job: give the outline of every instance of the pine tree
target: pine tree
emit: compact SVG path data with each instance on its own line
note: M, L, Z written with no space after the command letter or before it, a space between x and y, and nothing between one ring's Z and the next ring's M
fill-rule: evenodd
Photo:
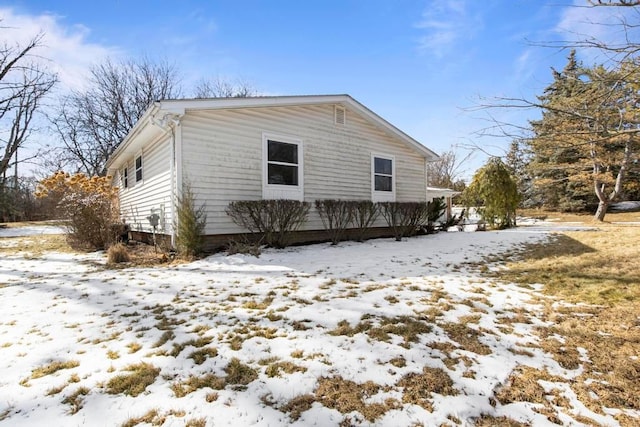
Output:
M608 70L601 66L585 67L577 63L573 51L563 72L554 72L554 81L539 98L543 114L541 120L531 122L534 135L529 142L532 154L529 168L534 180L535 191L546 207L567 210L575 210L597 205L596 220L603 220L610 203L618 198L622 191L624 181L638 152L640 94L640 69L638 64L632 60L622 63L618 69Z

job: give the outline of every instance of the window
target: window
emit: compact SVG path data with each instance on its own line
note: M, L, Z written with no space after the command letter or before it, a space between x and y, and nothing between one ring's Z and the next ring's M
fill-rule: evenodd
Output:
M278 135L263 134L263 198L274 198L303 200L303 175L302 171L303 167L302 141L296 138Z
M267 170L268 184L298 186L298 145L269 139L267 142L267 149L268 155L267 162L268 172Z
M128 165L125 165L121 173L122 184L123 188L128 188Z
M142 155L140 155L136 157L135 162L135 175L136 183L142 181L143 177L142 160Z
M395 201L395 164L394 157L386 155L372 154L372 201Z

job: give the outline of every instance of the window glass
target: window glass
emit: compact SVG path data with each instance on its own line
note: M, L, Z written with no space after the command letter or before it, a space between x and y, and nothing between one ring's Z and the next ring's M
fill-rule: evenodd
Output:
M122 172L123 174L123 187L126 188L128 187L128 168L125 166Z
M294 164L298 163L297 145L295 144L281 142L277 141L269 140L268 143L268 162L278 162Z
M393 191L392 186L392 176L375 175L375 191L384 191L389 192Z
M135 166L136 182L138 182L142 180L142 157L140 156L136 158L135 162Z
M392 160L383 158L375 157L374 164L375 162L375 173L377 174L392 175Z
M289 185L298 186L298 166L291 166L275 164L268 164L268 184L285 185Z
M298 145L294 144L271 140L267 140L267 180L268 184L279 185L298 186Z

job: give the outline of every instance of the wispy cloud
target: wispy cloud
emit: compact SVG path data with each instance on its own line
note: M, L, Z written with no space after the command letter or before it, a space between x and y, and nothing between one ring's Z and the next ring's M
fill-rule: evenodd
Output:
M479 15L472 13L467 0L451 0L447 1L429 2L429 6L423 13L421 21L416 24L416 28L423 30L424 34L419 40L419 49L424 52L431 54L437 57L442 57L453 50L461 41L471 39L483 26L482 20Z
M121 52L116 48L89 42L87 39L91 30L81 25L66 26L60 16L49 14L33 15L18 13L14 9L3 7L0 11L0 25L2 29L0 43L11 45L17 44L23 46L41 32L44 36L41 47L35 53L35 59L44 63L59 76L62 90L77 89L82 88L87 81L89 68L109 56L116 56Z
M583 0L574 0L572 6L565 8L554 31L562 37L563 43L570 45L586 41L593 44L604 43L610 46L618 46L627 44L629 40L637 40L640 34L637 24L640 19L640 11L634 7L588 7ZM577 54L586 62L607 62L608 56L597 49L580 49ZM622 23L635 23L634 27L627 26Z

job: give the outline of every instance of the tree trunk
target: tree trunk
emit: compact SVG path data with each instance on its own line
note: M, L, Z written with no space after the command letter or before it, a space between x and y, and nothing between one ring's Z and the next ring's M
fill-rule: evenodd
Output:
M598 207L594 217L596 220L601 222L603 221L607 211L608 205L608 203L601 200L598 205Z

